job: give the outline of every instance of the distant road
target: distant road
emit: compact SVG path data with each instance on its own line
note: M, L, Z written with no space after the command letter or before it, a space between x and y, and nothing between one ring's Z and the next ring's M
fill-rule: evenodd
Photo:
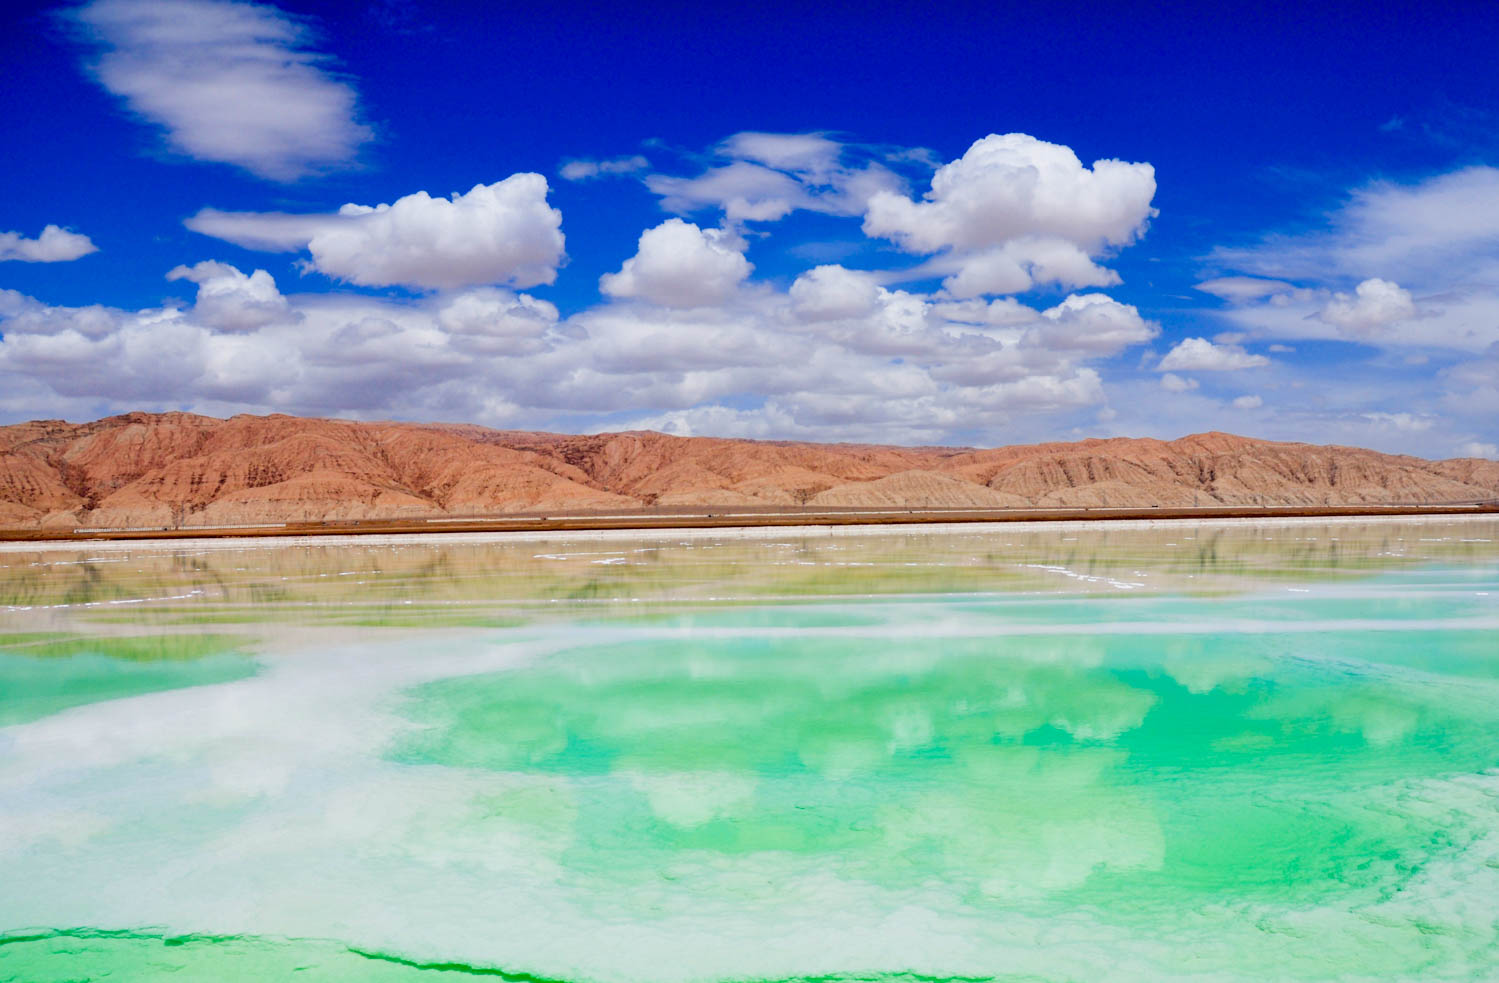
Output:
M854 507L786 507L611 510L607 512L521 513L511 515L418 517L369 520L338 520L211 526L153 527L81 527L69 529L0 529L0 541L106 540L425 533L698 528L875 524L992 523L1076 520L1264 518L1499 514L1499 500L1469 502L1375 505L1253 506L986 509L958 508L881 509Z

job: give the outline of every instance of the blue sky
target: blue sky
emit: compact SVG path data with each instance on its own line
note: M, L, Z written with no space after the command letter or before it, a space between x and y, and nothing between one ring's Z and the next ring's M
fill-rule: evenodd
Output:
M0 419L89 418L134 408L474 421L497 427L575 431L636 427L727 436L981 445L1113 435L1173 437L1206 429L1414 453L1499 457L1499 16L1492 4L1320 6L1316 8L1063 5L884 6L538 5L100 0L82 5L8 4L0 24L6 201L0 208Z

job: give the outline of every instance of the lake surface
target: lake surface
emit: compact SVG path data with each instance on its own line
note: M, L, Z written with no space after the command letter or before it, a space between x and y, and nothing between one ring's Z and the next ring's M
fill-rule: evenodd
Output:
M769 980L1499 980L1499 521L1422 521L994 527L870 534L692 535L181 544L0 552L0 980L428 980L475 975L533 983L670 983Z

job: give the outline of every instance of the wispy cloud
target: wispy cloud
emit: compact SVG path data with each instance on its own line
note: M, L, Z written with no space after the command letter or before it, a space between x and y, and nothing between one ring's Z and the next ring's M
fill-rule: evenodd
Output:
M1231 301L1225 316L1238 328L1258 338L1348 338L1385 347L1422 346L1480 353L1499 341L1499 187L1499 168L1471 166L1411 184L1378 182L1353 190L1319 230L1297 235L1273 234L1252 245L1217 249L1208 259L1220 271L1241 274L1207 281L1198 287Z
M652 173L645 178L647 188L661 197L664 208L683 216L709 209L722 211L727 222L774 222L799 209L844 217L862 214L870 197L880 191L903 191L906 182L885 164L892 156L883 149L839 142L821 133L792 133L740 132L719 143L701 162L708 164L696 177Z
M65 14L99 50L88 66L103 88L122 99L132 113L163 128L169 148L192 159L232 164L264 178L285 181L350 165L372 132L357 120L357 95L350 84L327 71L328 57L310 48L310 32L304 24L273 6L225 0L96 0Z
M580 181L609 176L628 176L646 169L651 165L645 157L638 155L607 159L577 159L566 161L559 170L559 175L564 179L570 181Z

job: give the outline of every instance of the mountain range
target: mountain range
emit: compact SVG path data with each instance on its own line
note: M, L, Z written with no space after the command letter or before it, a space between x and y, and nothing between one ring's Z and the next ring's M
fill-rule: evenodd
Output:
M42 420L0 427L0 526L14 528L225 525L306 520L415 518L507 513L696 507L837 506L933 508L1213 506L1453 502L1499 498L1499 462L1477 459L1429 460L1350 447L1273 442L1214 432L1170 440L1114 438L981 449L758 441L634 432L577 435L493 430L473 425L360 422L275 415L220 418L176 412L125 414L87 423Z

